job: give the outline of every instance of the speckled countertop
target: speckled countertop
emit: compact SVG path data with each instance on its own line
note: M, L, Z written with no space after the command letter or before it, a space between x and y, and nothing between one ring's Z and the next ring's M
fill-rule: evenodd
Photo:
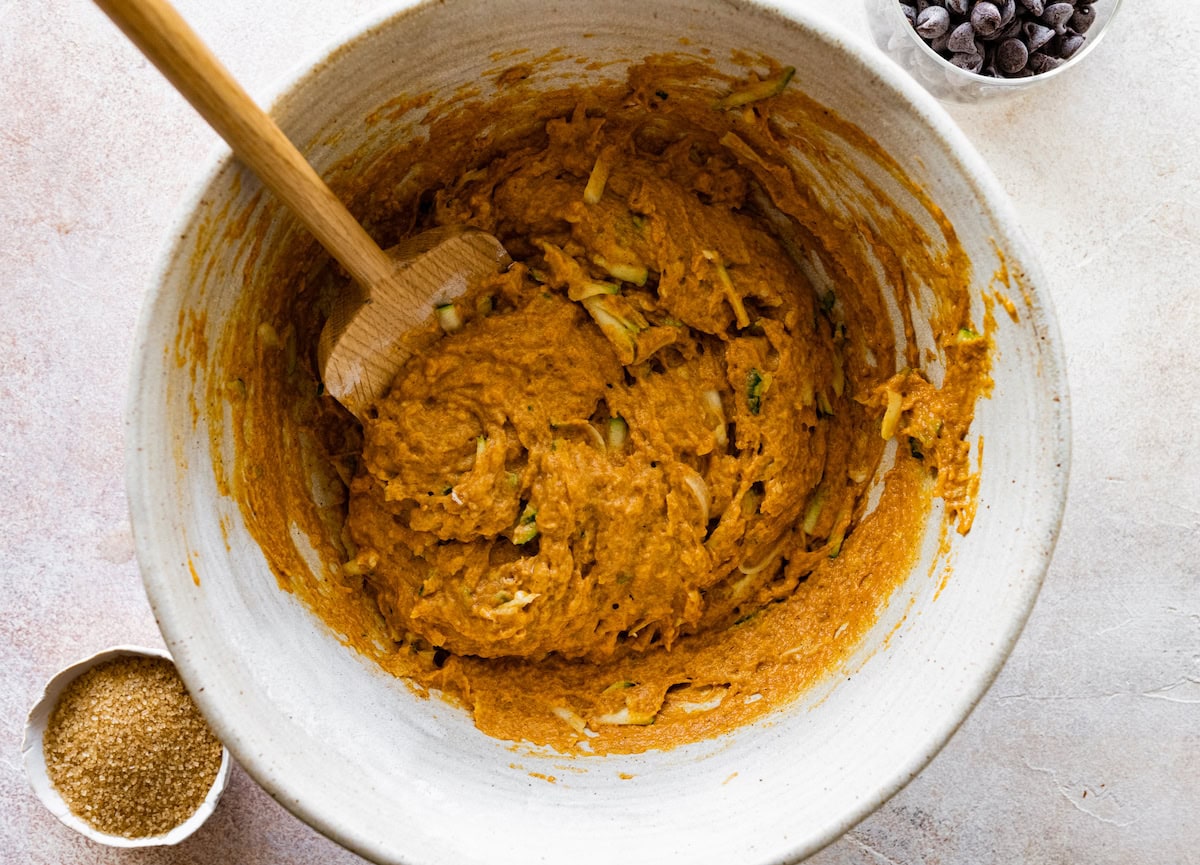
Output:
M1041 256L1062 327L1073 399L1074 465L1061 539L1037 607L1004 672L977 709L929 768L880 810L810 861L823 865L858 863L1200 863L1200 276L1200 95L1193 66L1200 55L1200 20L1176 0L1130 0L1104 43L1079 71L1013 102L950 111L992 164ZM31 794L19 764L23 717L46 678L68 662L115 643L161 644L135 564L122 481L122 415L136 318L176 206L217 141L186 105L86 0L0 0L0 471L0 863L349 863L361 861L290 816L238 769L216 814L198 834L174 850L121 852L93 846L56 822ZM371 0L178 0L180 10L253 93L261 91L377 4ZM865 36L863 13L847 0L795 0Z

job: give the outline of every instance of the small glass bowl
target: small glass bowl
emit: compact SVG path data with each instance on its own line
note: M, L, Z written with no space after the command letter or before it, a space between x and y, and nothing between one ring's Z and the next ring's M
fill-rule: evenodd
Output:
M175 845L192 835L213 813L229 779L231 760L228 750L222 747L222 759L215 779L205 799L191 817L165 834L133 838L101 832L73 813L51 781L47 772L43 747L43 736L50 717L62 694L73 681L92 668L115 658L133 656L174 660L163 650L133 646L115 646L68 666L50 680L29 714L22 747L24 767L33 790L42 802L60 822L93 841L112 847L127 848Z
M920 37L902 12L900 0L865 0L871 32L877 45L937 98L947 102L976 103L1027 92L1074 69L1096 48L1115 16L1122 0L1094 0L1096 19L1087 32L1085 44L1067 61L1053 70L1023 78L995 78L961 69L940 56Z

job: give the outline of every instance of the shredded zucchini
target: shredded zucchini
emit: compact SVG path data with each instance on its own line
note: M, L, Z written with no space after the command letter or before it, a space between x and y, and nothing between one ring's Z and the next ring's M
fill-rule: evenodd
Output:
M674 707L688 714L710 711L719 707L728 693L728 688L717 688L710 689L709 693L716 695L700 702L678 702L674 704Z
M635 687L637 683L629 680L619 680L612 683L601 692L603 694L608 694L613 692Z
M685 468L683 476L684 482L694 495L700 510L700 526L705 526L709 523L712 497L707 483L700 474L693 469Z
M832 386L836 397L843 397L845 390L845 383L844 360L840 349L835 349L834 356L834 366L832 382Z
M743 516L748 518L757 513L763 496L751 487L744 495L741 501L741 511Z
M588 181L583 194L583 201L589 205L598 204L601 199L611 171L611 155L606 151L602 151L596 160L590 173Z
M537 599L541 595L523 590L517 590L512 596L505 592L497 593L497 606L485 613L485 618L493 618L497 616L505 616L520 611Z
M257 329L257 336L264 345L273 348L281 348L282 344L274 327L268 321L262 321Z
M575 732L580 735L587 735L586 721L579 715L567 707L555 707L552 711L557 717L565 722Z
M819 519L822 511L825 499L825 490L819 487L812 499L809 503L806 509L801 527L806 535L812 535Z
M903 397L900 392L889 388L887 392L887 406L881 424L881 435L884 440L890 440L895 434L898 428L901 415Z
M712 433L715 441L718 446L723 448L727 446L729 441L727 428L724 423L720 423L713 427Z
M568 288L568 296L570 300L578 302L599 295L608 295L619 294L620 286L616 284L602 281L595 281L589 280L577 286L573 285Z
M756 369L751 369L747 376L747 404L751 414L758 415L761 411L763 396L770 378Z
M344 564L342 568L343 574L347 576L362 576L366 574L374 572L379 562L379 554L373 551L368 550L361 552L352 559Z
M456 332L462 328L463 323L461 317L455 304L451 303L436 307L436 315L438 323L444 332L448 334Z
M607 444L609 448L614 450L619 449L624 445L628 437L628 424L624 419L618 416L610 419L608 423L607 436Z
M845 510L840 512L835 520L835 526L834 531L829 540L829 550L828 557L832 559L837 558L841 551L848 523L845 517Z
M786 534L772 547L756 563L750 564L745 560L738 565L738 570L747 577L750 577L761 572L771 565L775 561L789 537ZM751 558L747 555L747 559Z
M743 89L735 91L717 101L714 106L717 110L728 110L778 95L784 90L796 72L794 67L788 66L775 78L754 83Z
M596 295L583 299L583 304L601 330L613 345L622 363L632 363L637 353L637 335L649 326L639 312L618 296L608 295Z
M615 279L633 284L640 287L645 285L649 275L648 269L645 265L616 262L612 262L600 256L595 256L592 260L599 267L604 270Z
M718 253L712 250L702 250L702 255L714 265L721 288L734 312L736 324L739 329L745 328L750 325L750 320L741 297L737 292L725 264Z
M717 421L712 430L714 439L719 446L724 447L728 444L728 437L721 395L717 390L709 390L703 393L704 402L710 413Z
M538 536L539 530L536 522L537 510L530 505L526 505L512 534L512 542L517 545L522 545L531 541Z

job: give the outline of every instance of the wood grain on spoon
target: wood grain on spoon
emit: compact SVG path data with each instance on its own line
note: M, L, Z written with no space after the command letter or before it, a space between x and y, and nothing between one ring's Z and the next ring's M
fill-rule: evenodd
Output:
M326 390L360 419L374 402L384 394L408 355L402 344L403 335L430 319L436 305L444 304L465 293L468 287L512 263L508 253L496 238L481 231L460 226L449 226L424 232L388 250L393 266L386 284L373 290L368 301L347 295L338 299L319 338L318 361Z
M94 0L207 121L276 196L281 199L360 286L360 290L343 298L336 306L321 336L318 359L327 392L360 418L383 393L406 358L398 343L405 332L429 320L435 303L444 303L466 290L470 283L506 266L510 259L498 240L482 232L459 227L436 229L386 252L378 246L271 119L254 102L169 3L159 0Z

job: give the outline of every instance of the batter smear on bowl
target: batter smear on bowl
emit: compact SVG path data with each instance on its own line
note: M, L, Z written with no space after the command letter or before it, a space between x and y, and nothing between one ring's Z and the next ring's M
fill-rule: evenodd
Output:
M942 214L867 137L790 86L791 70L761 58L741 58L760 72L733 78L693 59L672 57L637 64L623 82L539 94L503 87L489 100L431 112L429 134L377 164L370 184L345 190L346 197L399 235L444 223L474 225L498 236L516 263L435 315L411 340L415 353L362 427L319 391L311 370L321 302L299 316L280 300L270 339L251 358L235 337L224 340L225 364L241 384L219 395L233 404L238 459L262 468L236 473L231 489L284 586L302 596L346 641L420 687L437 689L466 706L486 733L570 750L635 751L705 738L791 700L845 658L916 559L936 499L942 499L942 526L969 531L978 481L967 436L976 399L988 389L988 320L971 322L970 268ZM315 503L309 485L278 482L272 499L261 478L310 475L316 463L337 490ZM293 541L298 527L326 563L316 580ZM235 327L260 330L270 302ZM380 185L390 167L416 165L399 181ZM303 280L336 291L336 275ZM504 118L524 118L505 133Z

